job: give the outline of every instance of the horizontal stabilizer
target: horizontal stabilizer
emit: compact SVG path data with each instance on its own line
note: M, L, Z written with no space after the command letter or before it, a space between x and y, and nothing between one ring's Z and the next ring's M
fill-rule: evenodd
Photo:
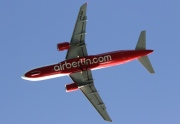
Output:
M148 56L145 56L138 58L138 61L151 73L155 73L153 68L149 60Z

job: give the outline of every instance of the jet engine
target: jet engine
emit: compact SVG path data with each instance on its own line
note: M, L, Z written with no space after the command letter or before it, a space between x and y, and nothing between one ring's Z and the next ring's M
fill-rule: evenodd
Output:
M66 91L66 92L70 92L78 90L78 85L76 83L73 83L65 85Z
M66 50L70 48L70 46L69 42L65 42L57 44L57 50L60 51Z

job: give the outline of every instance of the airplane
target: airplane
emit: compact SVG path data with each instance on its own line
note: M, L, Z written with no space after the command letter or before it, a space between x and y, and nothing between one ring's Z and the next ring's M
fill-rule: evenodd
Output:
M93 78L91 70L100 69L122 64L129 62L133 60L137 60L151 73L155 73L153 68L149 60L147 55L154 51L146 48L146 31L141 31L136 47L132 50L121 50L93 55L88 55L85 42L86 28L87 17L86 14L87 2L80 7L80 8L71 39L70 44L69 42L57 43L57 50L59 51L68 50L64 61L59 62L59 63L41 67L33 69L29 71L22 76L23 79L31 81L37 81L49 79L64 76L68 76L72 79L73 83L65 85L66 92L72 92L77 90L81 90L82 92L102 117L106 121L112 122L110 117L106 110L106 107L99 94L95 87Z

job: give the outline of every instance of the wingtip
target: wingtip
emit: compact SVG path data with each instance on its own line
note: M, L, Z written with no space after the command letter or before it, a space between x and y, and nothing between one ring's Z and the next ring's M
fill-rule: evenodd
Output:
M113 120L109 119L105 121L112 122L112 121Z
M88 3L87 1L86 3L85 3L80 7L83 8L81 7L86 7Z

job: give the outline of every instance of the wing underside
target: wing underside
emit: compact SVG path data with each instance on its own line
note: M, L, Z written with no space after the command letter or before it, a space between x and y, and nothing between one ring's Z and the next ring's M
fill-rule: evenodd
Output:
M90 84L88 85L80 88L80 89L87 98L99 113L102 117L104 120L112 122L112 121L106 110L106 107L98 93L98 92L95 87L94 84Z
M81 72L71 74L69 75L73 81L79 85L80 86L79 90L80 89L86 97L91 103L102 117L104 120L112 122L112 121L106 110L106 107L101 98L99 94L94 85L91 71L89 70Z
M94 84L92 76L91 70L85 70L85 71L74 73L73 73L69 75L74 82L78 84L79 88L83 93L86 97L91 103L103 118L104 120L112 122L110 121L112 121L108 114L106 110L106 108L95 87ZM70 50L69 48L66 55L66 59L69 59L81 57L88 56L88 55L85 42L86 26L87 17L86 14L87 3L86 3L82 5L79 11L78 15L74 29L70 43Z
M87 53L85 41L86 28L86 24L87 18L86 13L87 3L86 3L82 5L79 11L78 15L74 29L70 43L71 47L70 48L67 52L66 59L70 59L79 57L83 57L88 55Z

